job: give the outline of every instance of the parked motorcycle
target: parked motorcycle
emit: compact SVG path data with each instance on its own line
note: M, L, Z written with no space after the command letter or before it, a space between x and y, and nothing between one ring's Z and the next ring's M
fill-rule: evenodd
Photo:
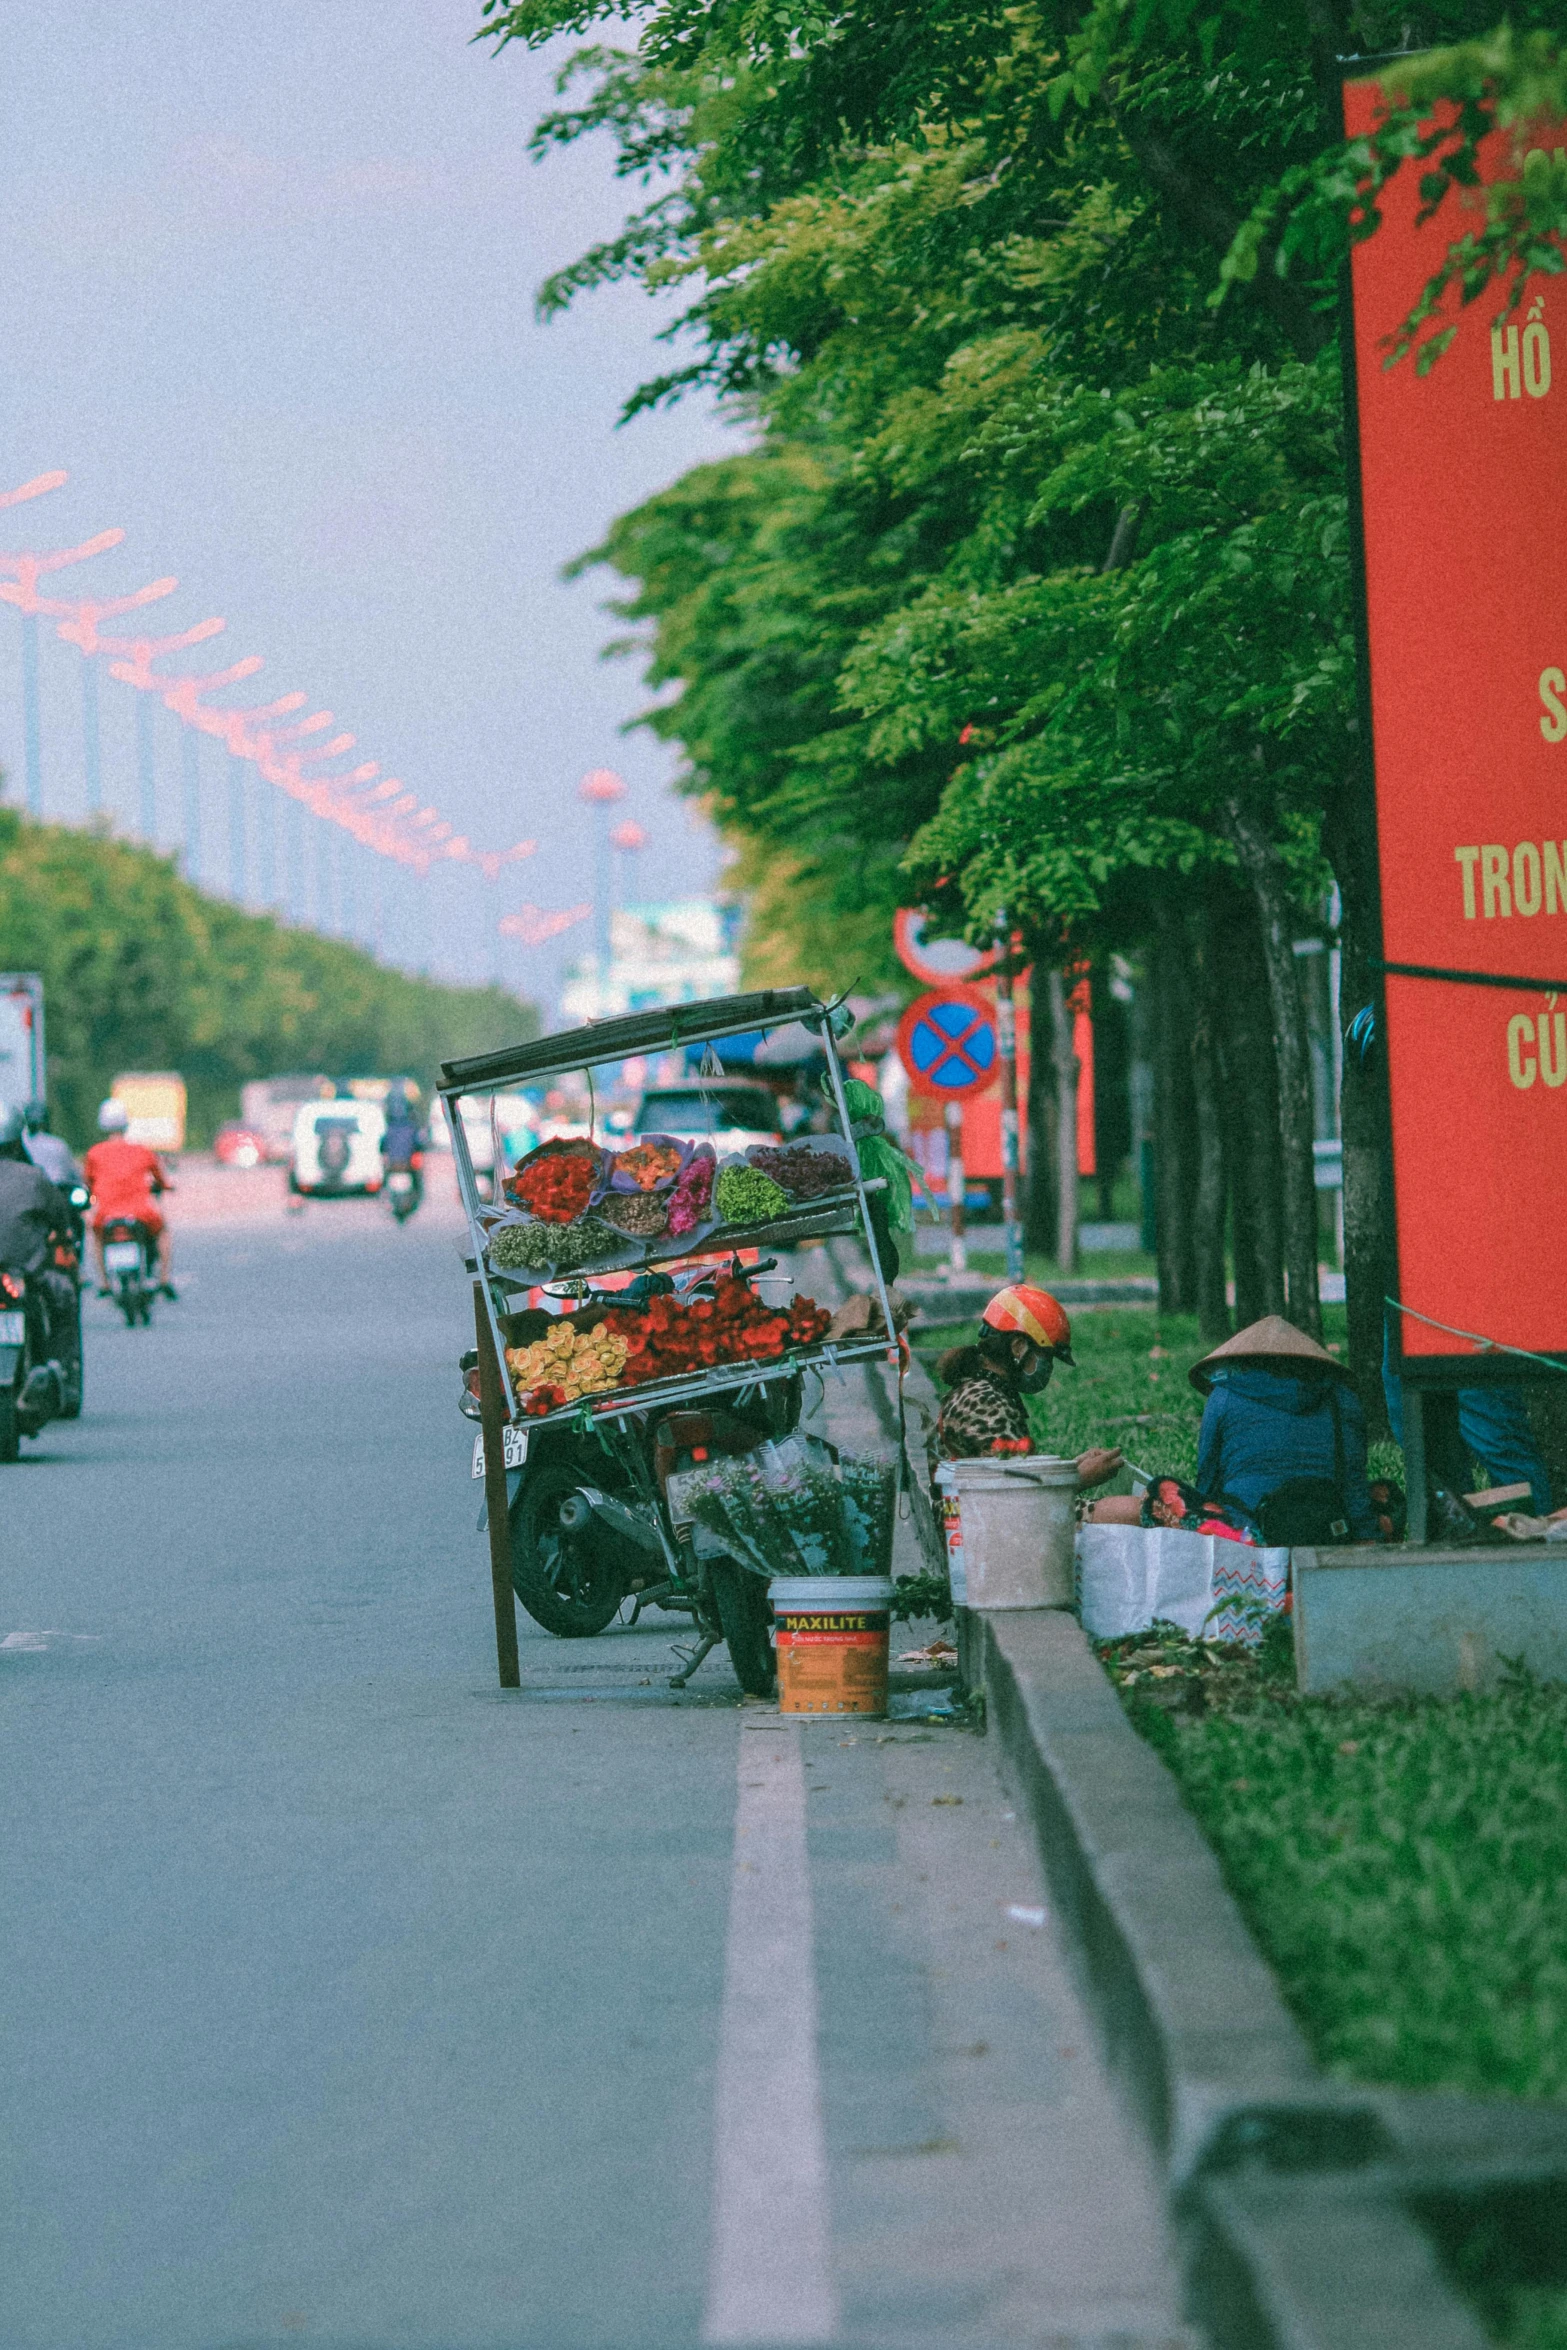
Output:
M150 1325L154 1297L158 1292L155 1235L135 1220L117 1219L105 1223L102 1236L105 1277L110 1293L130 1328Z
M0 1464L18 1461L21 1437L35 1437L51 1419L67 1416L67 1370L51 1348L49 1300L41 1279L11 1268L0 1268Z
M690 1480L715 1456L742 1453L794 1431L802 1410L803 1376L798 1371L739 1392L733 1402L701 1409L656 1407L582 1431L570 1424L505 1430L512 1583L521 1605L541 1627L561 1638L589 1637L606 1630L628 1598L634 1601L633 1624L649 1605L691 1615L699 1640L671 1685L682 1686L715 1645L725 1643L742 1689L759 1696L771 1695L776 1681L767 1582L726 1553L715 1536L696 1524L684 1501ZM596 1295L634 1306L677 1286L667 1275L652 1275L619 1292L598 1293L582 1282L558 1292L578 1308ZM464 1355L461 1408L471 1420L479 1417L477 1353ZM508 1316L508 1341L522 1344L538 1334L531 1316ZM482 1436L474 1445L474 1476L483 1475ZM701 1295L711 1278L684 1286L684 1295ZM747 1269L748 1276L773 1269L770 1262Z

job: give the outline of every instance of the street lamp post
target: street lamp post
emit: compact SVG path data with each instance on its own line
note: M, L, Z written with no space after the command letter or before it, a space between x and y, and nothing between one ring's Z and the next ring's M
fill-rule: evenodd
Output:
M84 655L82 674L83 737L86 808L90 819L102 811L101 751L97 663Z
M612 906L613 911L623 911L626 897L625 884L627 861L646 846L648 837L644 829L634 819L628 818L615 827L611 835L611 844L615 854L614 886Z
M200 736L187 726L182 735L182 803L183 857L185 879L195 885L200 884L202 851L199 748Z
M619 774L606 768L586 772L578 786L579 796L593 810L594 923L596 979L595 1010L602 1015L610 968L610 869L609 808L625 796L627 786Z
M24 765L28 813L35 821L42 819L41 748L38 669L39 637L37 612L25 612L22 617L22 662Z
M135 704L135 722L139 801L139 827L142 839L149 845L156 845L157 829L156 786L153 723L153 705L149 696L138 693Z

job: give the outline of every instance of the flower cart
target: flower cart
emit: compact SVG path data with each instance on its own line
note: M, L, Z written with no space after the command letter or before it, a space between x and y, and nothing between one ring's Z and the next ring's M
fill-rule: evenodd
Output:
M680 1681L722 1639L744 1687L765 1691L773 1678L765 1579L756 1558L704 1521L701 1490L717 1463L766 1448L781 1507L839 1472L826 1447L796 1436L806 1377L858 1360L898 1360L893 1316L872 1233L869 1194L854 1141L836 1040L846 1015L802 988L758 992L620 1017L442 1067L440 1086L469 1233L476 1345L465 1364L464 1410L481 1421L474 1466L485 1485L501 1685L520 1686L514 1601L563 1638L602 1631L627 1598L689 1614L699 1641ZM523 1158L488 1203L480 1197L464 1124L488 1095L585 1075L617 1063L798 1023L819 1039L835 1131L726 1153L702 1138L640 1135L620 1151L599 1140L591 1113L586 1132L547 1140ZM817 1238L858 1234L871 1264L870 1314L843 1331L813 1299L776 1297L775 1259L741 1260Z

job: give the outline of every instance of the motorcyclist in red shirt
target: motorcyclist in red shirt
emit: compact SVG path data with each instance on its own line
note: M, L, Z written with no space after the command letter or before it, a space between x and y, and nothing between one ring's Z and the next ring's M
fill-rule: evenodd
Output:
M92 1195L92 1229L101 1295L110 1295L103 1255L103 1229L109 1221L131 1221L145 1228L156 1240L159 1283L164 1297L175 1299L170 1238L157 1199L174 1187L157 1154L148 1147L130 1142L125 1134L129 1119L125 1104L113 1096L101 1105L97 1122L105 1138L85 1154L84 1173Z

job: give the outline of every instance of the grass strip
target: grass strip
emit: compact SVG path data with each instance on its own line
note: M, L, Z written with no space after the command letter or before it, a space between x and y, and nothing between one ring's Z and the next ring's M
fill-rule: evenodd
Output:
M1098 1648L1134 1723L1171 1767L1322 2066L1343 2079L1485 2097L1567 2098L1567 1688L1512 1672L1493 1695L1372 1702L1296 1697L1289 1621L1277 1620L1258 1651L1192 1640L1167 1625ZM1494 2338L1509 2350L1567 2350L1567 2291L1526 2274L1511 2231L1481 2222L1443 2250Z
M1135 1723L1171 1766L1324 2068L1350 2079L1479 2095L1567 2098L1567 1688L1514 1674L1496 1694L1375 1703L1294 1697L1284 1624L1260 1656L1191 1642L1169 1628L1101 1649Z

